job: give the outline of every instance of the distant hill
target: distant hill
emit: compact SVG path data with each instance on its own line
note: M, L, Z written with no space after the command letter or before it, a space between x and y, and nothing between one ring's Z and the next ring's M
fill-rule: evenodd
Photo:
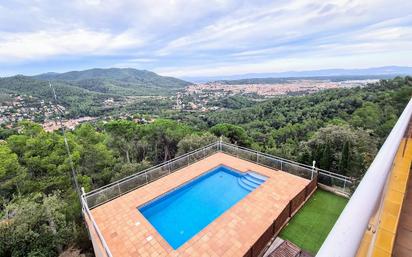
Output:
M256 78L313 78L336 77L334 78L343 77L363 77L363 79L368 78L392 78L399 75L402 76L408 75L412 75L412 67L400 66L386 66L382 67L377 67L361 69L326 69L320 70L298 71L277 72L269 73L253 73L223 76L197 77L182 77L188 81L197 82L217 81L224 80L236 80Z
M124 95L166 95L172 91L180 89L191 84L192 83L175 78L161 76L153 72L142 70L138 70L130 68L112 68L108 69L92 69L81 71L74 71L63 73L47 73L33 76L34 79L43 80L65 81L82 88L97 92Z
M6 93L14 93L34 96L47 101L52 101L52 92L49 86L49 81L53 84L59 99L59 103L64 105L69 108L74 117L79 114L96 115L102 107L103 100L110 98L117 100L121 100L128 96L169 95L178 90L192 83L171 77L165 77L149 71L132 69L124 69L112 68L110 69L93 69L82 71L74 71L63 73L47 73L34 76L26 76L20 75L9 77L0 78L0 91Z
M178 90L192 83L185 81L176 78L161 76L153 72L128 68L124 69L116 68L108 69L93 69L81 71L74 71L63 73L48 73L32 76L15 75L17 76L0 78L0 89L4 89L8 92L37 95L40 93L37 89L48 88L48 82L52 81L54 86L61 87L73 88L69 91L81 92L83 94L88 94L92 92L99 93L124 96L133 95L166 95L173 91Z
M58 97L58 103L68 108L70 112L71 116L77 116L81 114L86 115L94 115L98 114L104 100L110 97L117 100L121 100L120 96L113 94L105 94L88 90L77 86L64 81L54 81L52 82ZM52 91L49 86L49 81L39 80L26 76L19 75L5 78L0 78L0 91L6 93L12 93L36 97L45 101L53 101L53 96Z

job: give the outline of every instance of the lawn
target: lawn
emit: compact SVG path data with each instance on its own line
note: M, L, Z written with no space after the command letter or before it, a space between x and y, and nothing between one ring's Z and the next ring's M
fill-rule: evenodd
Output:
M291 220L280 233L279 237L290 241L305 250L315 255L321 246L348 201L346 198L318 189L312 196Z

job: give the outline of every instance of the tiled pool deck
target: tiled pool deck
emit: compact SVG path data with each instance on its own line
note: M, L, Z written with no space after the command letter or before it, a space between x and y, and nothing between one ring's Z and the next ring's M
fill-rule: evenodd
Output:
M200 256L204 257L243 256L280 213L294 196L300 192L310 181L281 171L271 169L222 153L217 153L142 187L91 210L92 214L104 237L111 252L114 257L151 256ZM262 174L268 177L267 181L211 223L196 235L175 251L151 225L137 209L137 207L210 170L220 165L225 165L243 172L254 171Z

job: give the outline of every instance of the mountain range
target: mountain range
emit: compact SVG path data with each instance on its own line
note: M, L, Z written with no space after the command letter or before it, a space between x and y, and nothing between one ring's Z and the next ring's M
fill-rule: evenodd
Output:
M91 115L101 110L103 101L112 98L119 103L125 102L133 97L142 96L169 96L193 83L178 78L162 76L150 71L126 68L97 69L74 71L62 73L47 73L31 76L18 75L0 78L0 93L13 93L33 96L46 101L50 101L54 98L48 82L53 84L57 94L59 103L69 108L74 117L77 113L86 113ZM208 77L207 81L220 79L219 82L225 84L277 83L294 78L323 79L335 80L381 78L391 78L398 75L412 75L412 67L388 66L383 67L364 69L334 69L310 71L297 71L273 73L259 73L220 77Z
M187 81L198 82L208 82L213 81L250 79L271 78L309 78L336 77L347 77L364 79L367 78L392 78L396 76L412 75L412 67L402 66L385 66L381 67L376 67L360 69L326 69L318 70L296 71L277 72L267 73L252 73L232 75L222 76L210 76L188 77L181 77Z

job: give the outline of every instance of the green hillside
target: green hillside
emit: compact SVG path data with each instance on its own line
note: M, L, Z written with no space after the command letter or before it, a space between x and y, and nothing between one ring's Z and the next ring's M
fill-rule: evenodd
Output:
M79 87L93 91L103 93L109 93L123 95L165 95L175 90L183 88L191 84L191 83L171 77L167 77L161 76L153 72L128 68L123 69L117 68L111 68L109 69L93 69L81 71L74 71L58 74L60 73L48 73L35 76L33 78L40 80L48 80L69 82Z
M148 71L132 69L123 69L113 68L111 69L94 69L82 71L75 71L64 73L49 73L33 76L25 76L19 75L11 77L0 78L0 90L4 93L12 93L26 95L30 95L46 101L52 101L52 92L49 86L49 80L53 84L59 99L59 103L68 108L72 116L83 115L98 115L104 107L102 102L110 97L122 104L126 101L125 97L130 96L166 96L191 84L182 80L170 77L164 77L152 72Z
M97 115L102 107L101 102L110 97L119 100L122 98L115 94L105 94L88 90L67 82L61 81L52 81L58 96L58 103L68 108L71 115L74 116L81 114L86 115ZM53 101L53 96L48 81L42 81L34 79L33 78L19 75L19 76L4 78L0 78L0 90L6 93L12 93L36 97L45 101Z

